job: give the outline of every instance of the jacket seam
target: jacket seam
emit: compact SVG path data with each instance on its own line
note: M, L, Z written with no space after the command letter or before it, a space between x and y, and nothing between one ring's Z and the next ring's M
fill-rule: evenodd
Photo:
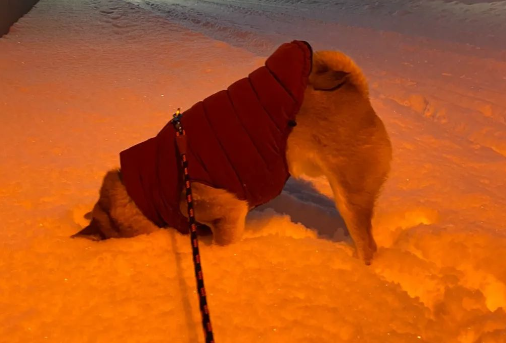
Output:
M272 116L266 109L262 103L260 99L260 97L251 81L250 77L247 77L248 81L253 91L258 102L264 111L273 123L276 128L279 132L282 132L282 130L281 130ZM267 66L266 69L268 69Z
M202 101L204 116L210 126L214 136L220 147L232 170L233 170L240 185L243 190L243 193L246 194L242 180L239 175L239 174L235 168L235 167L231 162L230 158L228 154L224 148L222 143L219 139L210 120L209 119L205 103Z
M241 126L243 128L251 143L254 147L257 153L267 167L267 169L269 169L269 165L268 164L265 160L263 155L261 154L259 149L252 138L249 132L245 126L240 116L239 116L231 96L230 95L229 91L227 89L226 93L230 102L235 115L236 115L237 119Z

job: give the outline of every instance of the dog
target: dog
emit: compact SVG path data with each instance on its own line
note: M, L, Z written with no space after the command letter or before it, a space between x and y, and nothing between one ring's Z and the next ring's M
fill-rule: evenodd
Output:
M368 83L361 70L350 57L339 51L313 51L308 42L294 41L281 45L267 60L265 65L223 91L211 96L183 114L182 124L188 138L189 173L192 178L193 200L196 221L211 228L215 244L225 245L237 242L244 232L246 215L255 207L272 199L280 193L288 177L326 177L332 189L335 203L355 244L357 256L369 266L377 249L372 232L372 219L377 198L389 174L392 155L391 142L383 122L376 114L369 100ZM156 231L163 227L174 227L182 232L187 232L187 203L183 188L180 156L176 153L175 130L170 122L156 137L121 152L121 168L106 172L100 191L100 196L91 213L91 224L73 236L98 240L110 238L131 237ZM198 143L198 137L204 136L204 143ZM235 114L223 114L228 110Z

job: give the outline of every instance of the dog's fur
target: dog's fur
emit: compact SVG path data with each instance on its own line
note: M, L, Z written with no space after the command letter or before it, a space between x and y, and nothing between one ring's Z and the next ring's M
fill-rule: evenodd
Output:
M367 265L371 262L376 246L372 233L371 221L376 199L389 172L392 151L389 137L382 122L370 104L367 82L359 67L345 54L333 51L314 52L312 70L302 106L297 116L297 125L289 136L287 144L287 160L291 176L298 178L304 174L312 177L326 176L333 190L335 202L355 243L358 255ZM100 197L92 212L92 220L89 226L76 235L98 240L113 237L129 237L152 232L159 229L145 217L129 197L121 181L121 170L112 170L107 173L100 191ZM246 201L239 200L234 194L197 183L192 183L196 220L209 226L212 230L215 242L222 245L233 243L240 239L245 225L245 219L249 209ZM185 196L181 196L181 212L186 214Z

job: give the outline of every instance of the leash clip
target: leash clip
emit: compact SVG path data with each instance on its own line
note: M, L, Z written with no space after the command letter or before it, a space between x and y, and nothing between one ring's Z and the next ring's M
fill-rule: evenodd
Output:
M182 114L179 107L173 115L173 117L170 121L174 126L176 130L180 133L182 133L183 130L182 129L181 122Z

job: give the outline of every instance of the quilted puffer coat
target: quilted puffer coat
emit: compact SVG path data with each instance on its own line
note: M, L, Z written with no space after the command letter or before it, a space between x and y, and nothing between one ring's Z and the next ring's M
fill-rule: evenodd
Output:
M234 193L239 199L246 200L251 208L264 204L280 194L289 176L286 155L287 138L296 122L296 116L302 104L312 65L312 49L306 42L294 41L282 45L266 60L265 65L255 70L249 76L235 82L226 90L221 91L197 103L182 114L181 122L187 136L188 148L187 155L189 172L191 180ZM183 233L188 233L187 221L180 211L179 204L183 183L181 163L175 139L176 133L173 123L169 123L155 136L120 153L122 179L128 193L145 216L160 227L173 227Z

